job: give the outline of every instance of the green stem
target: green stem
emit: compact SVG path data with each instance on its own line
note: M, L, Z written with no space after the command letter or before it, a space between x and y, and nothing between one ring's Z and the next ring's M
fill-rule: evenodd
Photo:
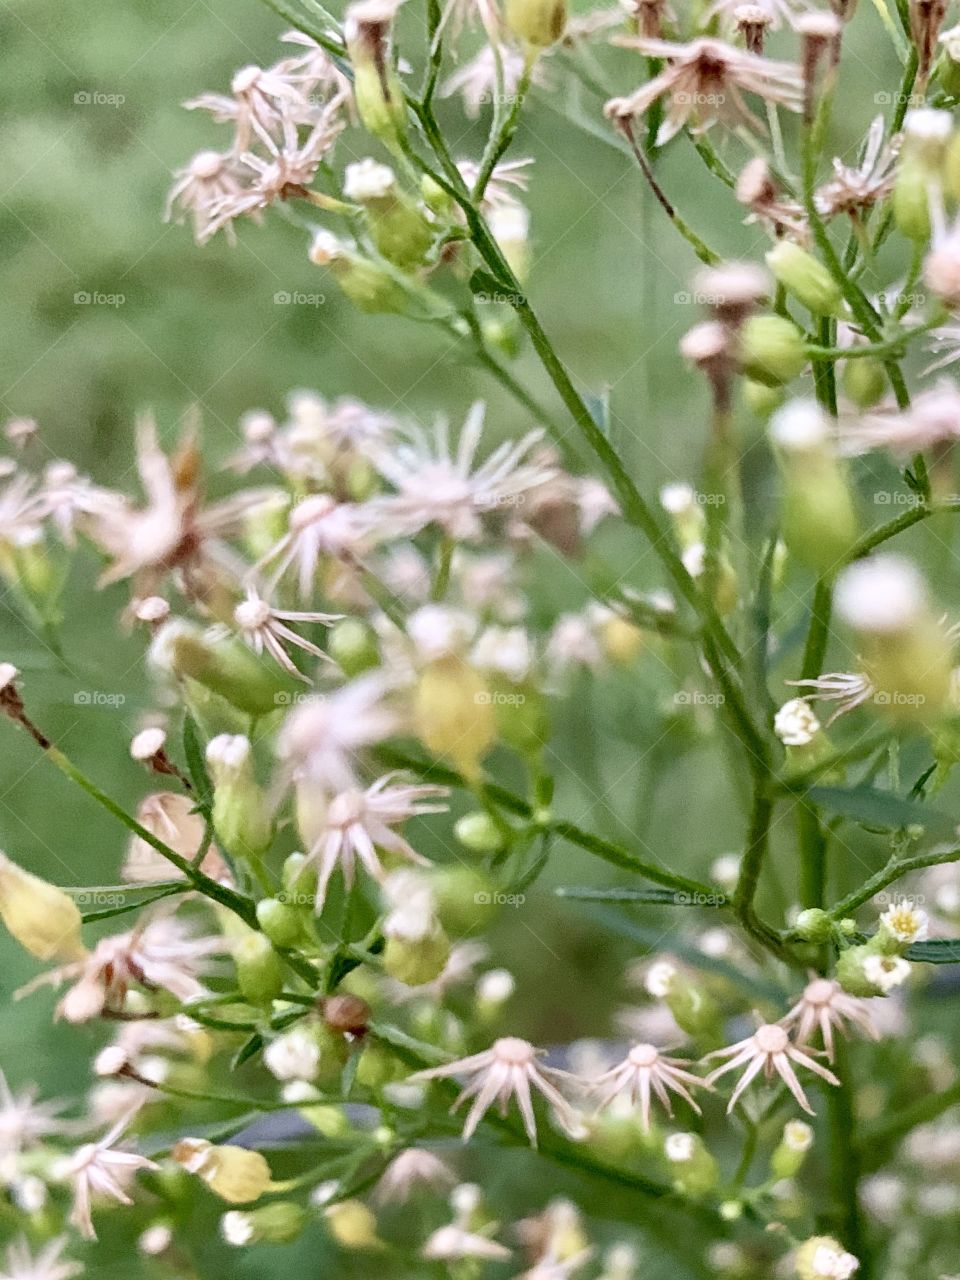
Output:
M540 831L549 832L618 867L631 871L665 887L687 893L712 895L716 892L715 887L674 873L642 859L623 846L587 831L573 823L560 819L549 818L537 824ZM387 767L408 770L427 780L471 791L471 785L461 774L437 761L425 760L393 747L381 746L374 753ZM484 795L507 811L528 820L534 817L533 807L520 796L499 784L483 782Z
M847 1047L841 1040L836 1047L835 1071L841 1082L839 1087L828 1088L829 1150L830 1158L829 1181L838 1235L844 1246L860 1260L858 1278L869 1280L872 1270L859 1204L859 1185L861 1172L858 1148L853 1139L857 1126L849 1075Z
M942 849L912 856L908 858L892 859L858 888L834 906L829 913L832 919L838 920L848 916L859 907L891 883L914 871L934 866L960 861L960 847L946 851Z

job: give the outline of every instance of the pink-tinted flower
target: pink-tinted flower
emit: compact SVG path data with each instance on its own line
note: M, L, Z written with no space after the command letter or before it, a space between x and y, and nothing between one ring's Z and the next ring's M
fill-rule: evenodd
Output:
M639 1104L644 1130L649 1131L652 1093L659 1100L669 1116L673 1115L669 1091L683 1098L699 1114L701 1109L690 1092L691 1088L704 1087L703 1079L684 1069L683 1060L665 1055L652 1044L642 1043L633 1046L625 1059L592 1081L589 1088L598 1094L598 1106L602 1109L622 1094L627 1094L634 1105Z
M410 1078L415 1081L464 1076L469 1080L454 1104L453 1110L469 1099L474 1099L464 1124L463 1141L469 1140L486 1112L496 1102L502 1115L506 1114L507 1104L511 1096L516 1099L530 1143L536 1147L537 1133L531 1091L536 1090L550 1103L559 1122L572 1135L579 1131L576 1114L555 1083L567 1078L566 1073L540 1065L537 1059L544 1053L519 1037L504 1037L497 1040L490 1049L451 1063L419 1072Z
M66 1164L66 1174L73 1183L74 1199L69 1220L86 1239L97 1239L91 1215L94 1196L104 1196L125 1205L132 1204L127 1188L137 1168L155 1170L160 1167L150 1159L135 1153L113 1149L114 1144L130 1124L133 1116L127 1115L111 1128L99 1142L86 1144L78 1149Z
M751 1082L762 1073L768 1081L776 1073L787 1087L801 1108L808 1114L815 1114L796 1075L795 1066L803 1066L831 1085L839 1086L840 1082L835 1075L792 1042L788 1033L782 1026L775 1024L761 1024L752 1035L730 1046L707 1055L707 1059L724 1058L729 1060L706 1076L706 1083L711 1084L729 1072L743 1068L743 1073L730 1098L727 1109L729 1113Z
M836 981L825 978L814 978L805 988L800 998L780 1021L781 1026L792 1028L798 1044L809 1044L815 1032L819 1030L828 1060L832 1062L835 1056L834 1035L835 1028L845 1034L848 1026L853 1026L874 1039L880 1038L870 1016L868 1004L862 999L847 994Z

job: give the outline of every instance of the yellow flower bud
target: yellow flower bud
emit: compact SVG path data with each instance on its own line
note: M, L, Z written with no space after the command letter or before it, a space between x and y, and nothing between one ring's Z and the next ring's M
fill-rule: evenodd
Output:
M61 890L22 868L0 852L0 917L13 937L30 953L41 960L76 960L85 953L80 934L82 921L81 913L72 899Z
M546 48L554 44L563 34L567 19L567 9L564 0L507 0L505 15L508 28L519 39L536 48Z
M467 778L478 776L481 760L496 740L496 721L490 693L482 677L458 657L450 655L433 661L424 668L414 694L414 719L418 735L429 751L449 757Z
M766 262L775 278L806 307L815 314L827 316L838 315L842 308L842 294L839 286L825 266L809 252L793 241L782 239L766 255Z
M258 1152L231 1145L215 1146L205 1139L185 1138L176 1144L171 1153L174 1160L189 1172L198 1175L216 1195L230 1204L243 1204L257 1200L272 1187L271 1171L265 1158Z
M377 1221L373 1212L361 1200L351 1199L329 1206L324 1212L330 1234L339 1245L346 1250L381 1249L385 1247L383 1241L377 1236Z

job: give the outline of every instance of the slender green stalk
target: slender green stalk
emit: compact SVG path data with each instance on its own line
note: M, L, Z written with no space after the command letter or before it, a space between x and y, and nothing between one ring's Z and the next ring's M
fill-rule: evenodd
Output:
M836 904L829 912L832 919L839 920L849 915L891 883L914 871L934 866L960 861L960 847L952 849L940 849L906 858L893 858L856 890Z

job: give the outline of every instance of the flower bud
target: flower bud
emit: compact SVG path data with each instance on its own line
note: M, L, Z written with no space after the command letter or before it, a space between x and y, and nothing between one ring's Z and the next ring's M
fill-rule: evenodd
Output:
M266 1006L279 996L283 985L283 971L281 961L269 939L262 933L250 931L234 945L234 960L239 988L246 1000L257 1006Z
M835 316L841 314L843 301L841 289L828 270L818 259L793 241L782 238L766 255L766 262L777 281L814 314L824 316Z
M760 418L766 419L783 403L783 391L778 387L772 386L749 379L744 379L742 389L744 401L749 409Z
M383 954L384 969L389 976L408 986L415 987L434 981L442 972L450 955L450 940L438 925L428 936L414 940L398 936L388 937Z
M798 1248L794 1257L794 1271L799 1280L848 1280L859 1267L859 1260L849 1253L832 1237L818 1236L809 1238Z
M563 34L567 19L567 9L565 0L506 0L505 16L508 29L521 41L538 49L548 48L559 40Z
M266 898L257 903L256 912L258 921L263 932L273 945L282 948L292 948L310 939L303 911L297 907L277 898Z
M42 960L76 960L86 953L81 939L81 914L75 902L62 890L23 869L0 852L0 917L10 933L29 953Z
M680 546L684 549L703 542L706 521L702 505L698 502L696 492L691 485L681 482L673 482L662 487L659 495L661 506L670 517Z
M196 625L180 619L168 621L156 634L150 649L150 659L159 669L181 678L188 677L227 700L234 706L252 716L266 715L276 709L279 695L286 692L289 686L276 667L265 662L240 641L232 638L221 640L213 639Z
M790 1121L785 1125L782 1138L771 1157L771 1172L776 1179L786 1179L794 1177L802 1167L813 1142L813 1131L809 1125L802 1121Z
M354 70L354 98L360 119L369 131L391 149L396 149L406 129L406 109L402 85L394 69L390 43L391 28L399 0L360 0L347 8L344 23L344 36L348 54Z
M387 1047L373 1040L365 1043L357 1065L356 1080L362 1087L374 1090L382 1089L386 1085L404 1079L408 1073L407 1068Z
M496 721L490 693L483 678L471 667L453 654L428 663L421 673L414 695L414 721L418 735L426 748L437 754L449 757L468 779L477 778L481 761L496 739Z
M335 624L328 635L327 650L329 655L349 678L353 678L379 665L380 655L375 633L364 621L354 618L345 618Z
M931 230L929 206L929 174L923 165L917 160L904 155L898 168L892 195L893 214L898 230L908 239L923 243L929 239Z
M324 1214L329 1232L340 1247L346 1250L382 1249L384 1244L377 1234L377 1220L372 1210L359 1199L349 1199L325 1208Z
M846 360L843 365L842 386L844 394L858 408L863 409L870 408L877 404L885 393L887 382L886 376L882 363L873 356Z
M718 1164L699 1136L691 1133L674 1133L665 1140L664 1153L671 1166L674 1187L680 1194L695 1197L707 1195L716 1187L718 1179Z
M820 908L806 908L798 914L794 927L794 931L798 937L805 941L820 945L830 940L833 934L833 923L827 912Z
M173 1148L171 1154L173 1159L189 1172L198 1175L215 1194L229 1203L238 1204L250 1203L271 1189L272 1182L270 1168L264 1156L255 1151L229 1145L215 1146L205 1139L183 1138Z
M900 985L909 977L911 964L900 956L884 955L875 937L869 943L845 949L838 958L835 975L843 990L855 996L866 997L889 994L891 990Z
M790 320L775 314L762 314L748 317L738 332L738 357L743 371L752 379L771 387L778 387L791 381L800 374L807 362L802 333Z
M206 760L213 784L212 814L215 831L227 850L239 856L258 858L270 847L273 834L273 822L266 796L257 783L253 772L251 743L246 736L222 734L212 739L207 746Z
M481 869L461 863L434 867L425 877L429 885L437 917L445 930L458 937L471 934L488 925L498 910L493 883Z
M774 732L786 748L787 766L789 771L806 769L816 764L831 753L830 744L810 704L802 698L794 698L783 704L774 716Z
M347 166L344 189L347 198L363 206L372 239L381 255L402 269L411 270L422 264L433 239L431 227L412 201L399 190L393 170L369 158Z
M315 265L328 267L336 282L348 299L362 312L372 314L405 314L409 309L409 297L399 283L382 267L326 231L319 231L314 238L308 256Z
M239 1247L262 1242L280 1244L292 1242L300 1236L306 1224L307 1216L303 1207L291 1201L277 1201L256 1209L247 1211L233 1210L224 1215L220 1223L221 1234L226 1243Z
M302 852L295 852L288 855L282 867L281 876L286 901L295 905L312 905L315 899L317 884L317 870L315 861Z
M825 416L812 400L791 401L772 416L769 431L775 448L783 485L782 522L784 540L791 553L821 574L830 574L848 554L857 539L857 519L852 497Z
M838 577L834 603L839 617L858 634L863 650L865 667L877 692L873 702L893 719L911 722L925 722L937 718L949 696L952 666L950 641L929 602L925 582L917 569L908 561L894 555L880 556L851 565Z
M503 834L490 815L483 811L472 811L459 818L454 826L454 834L461 845L472 853L483 854L494 854L500 852L505 847Z

